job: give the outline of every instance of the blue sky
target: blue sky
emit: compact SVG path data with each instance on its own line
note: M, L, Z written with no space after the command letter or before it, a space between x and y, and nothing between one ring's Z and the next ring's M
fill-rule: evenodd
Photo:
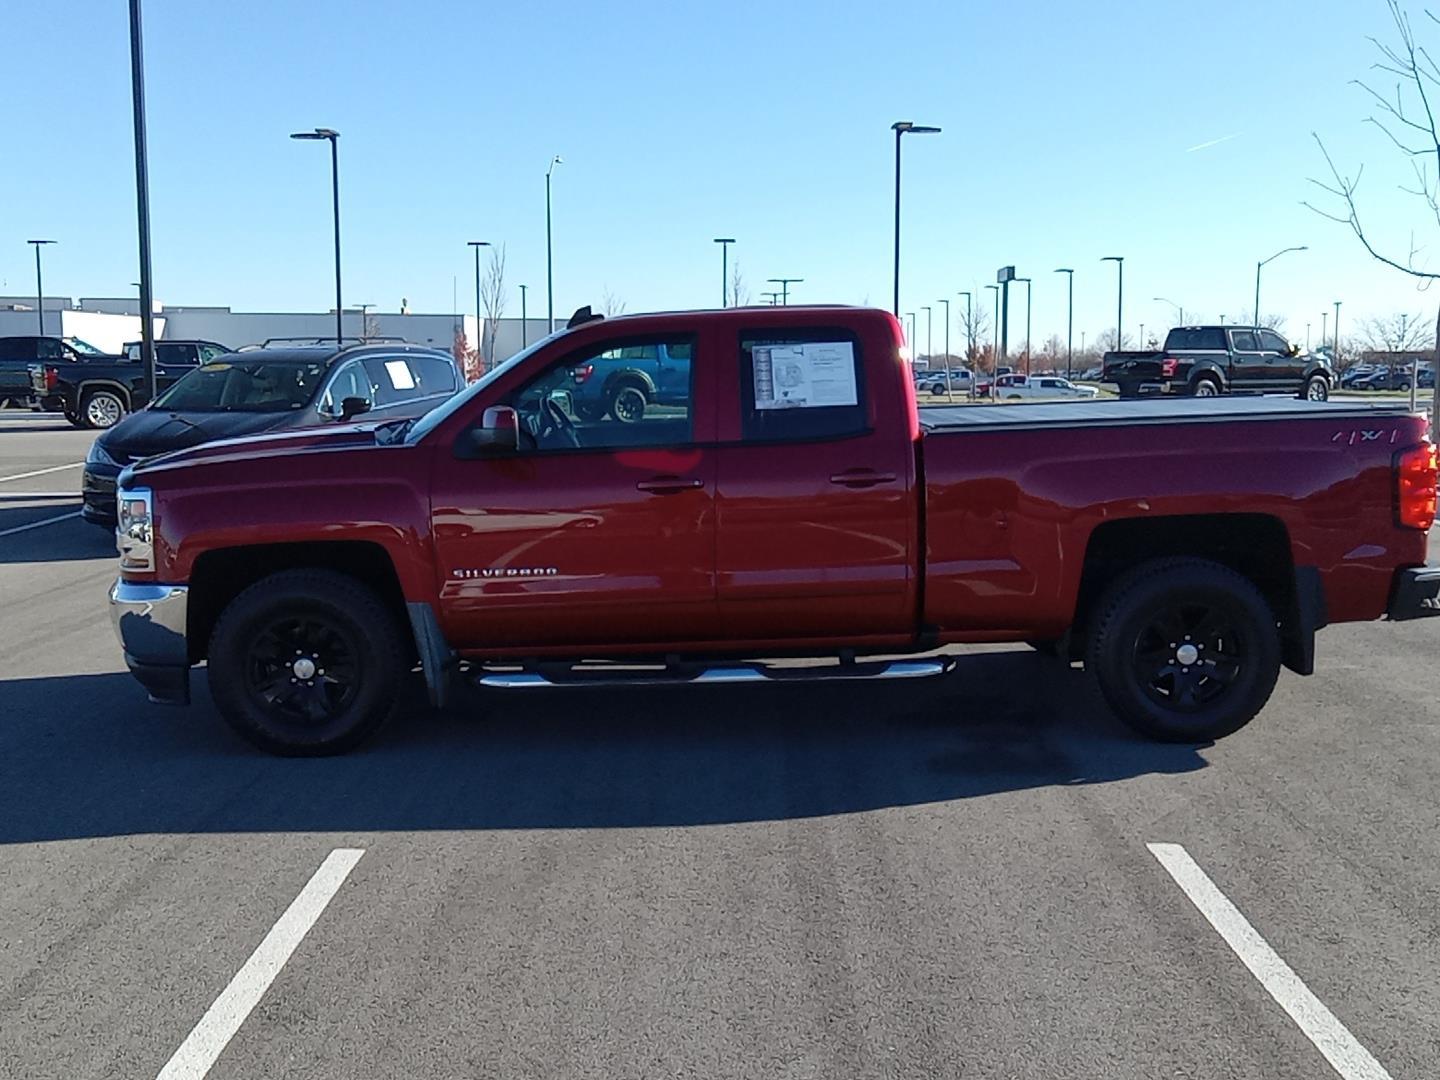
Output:
M1204 320L1250 307L1256 260L1295 243L1310 247L1267 266L1262 309L1283 313L1295 340L1338 298L1347 330L1361 315L1434 310L1409 279L1371 264L1349 232L1299 205L1323 166L1310 134L1320 130L1340 163L1369 162L1362 194L1385 244L1440 243L1413 201L1395 191L1404 167L1364 119L1371 110L1351 79L1367 76L1374 55L1365 35L1389 32L1383 0L1116 0L1099 6L1048 0L951 0L939 3L726 3L484 4L454 0L205 3L147 0L145 10L156 292L166 303L224 303L243 310L324 310L332 304L328 168L324 145L291 142L288 132L323 125L340 130L346 301L431 311L474 308L469 238L507 244L511 315L519 313L517 282L530 285L531 314L544 310L544 168L555 153L556 314L612 293L634 310L714 305L719 287L718 234L737 237L733 251L756 298L770 276L800 276L793 301L890 304L893 120L908 119L944 127L944 133L906 141L903 306L907 311L993 280L996 267L1012 263L1035 278L1035 339L1064 330L1063 265L1076 267L1076 339L1114 325L1114 268L1101 255L1126 255L1126 332L1170 324L1174 311L1150 297L1167 295ZM32 289L31 235L60 240L47 254L47 291L77 296L124 295L136 274L125 0L10 0L5 9L7 107L0 189L0 293ZM1011 335L1024 334L1022 302Z

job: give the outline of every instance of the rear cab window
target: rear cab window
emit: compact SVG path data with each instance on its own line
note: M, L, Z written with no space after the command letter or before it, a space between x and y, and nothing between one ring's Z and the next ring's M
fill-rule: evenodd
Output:
M793 330L742 332L739 340L741 436L745 442L805 441L841 438L869 433L871 427L866 391L864 355L861 340L851 331L818 328Z

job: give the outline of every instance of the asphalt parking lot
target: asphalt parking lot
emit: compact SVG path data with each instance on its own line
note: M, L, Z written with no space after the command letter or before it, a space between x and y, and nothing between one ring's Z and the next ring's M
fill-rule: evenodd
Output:
M77 518L80 466L92 437L55 418L0 411L0 872L0 1077L615 1077L1318 1078L1425 1078L1440 1075L1440 674L1435 623L1351 625L1322 633L1316 677L1283 674L1271 705L1251 727L1214 746L1159 746L1137 741L1102 713L1083 673L1022 649L961 650L953 674L915 683L476 695L467 707L435 716L415 706L357 754L299 762L262 757L222 727L198 678L192 709L154 707L124 671L104 602L115 568L112 538Z

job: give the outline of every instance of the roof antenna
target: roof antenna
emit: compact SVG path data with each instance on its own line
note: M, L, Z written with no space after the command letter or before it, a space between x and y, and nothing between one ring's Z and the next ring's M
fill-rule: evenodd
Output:
M604 315L593 312L589 304L576 310L566 324L566 329L571 329L595 321L604 320Z

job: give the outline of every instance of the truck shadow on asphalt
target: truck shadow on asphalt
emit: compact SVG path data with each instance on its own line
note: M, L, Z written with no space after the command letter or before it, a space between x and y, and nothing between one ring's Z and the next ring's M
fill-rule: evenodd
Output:
M1007 791L1116 781L1148 774L1178 774L1206 767L1198 747L1154 744L1134 738L1104 713L1083 674L1025 651L963 656L950 676L908 683L475 692L467 709L435 714L411 702L374 741L345 757L293 761L265 756L232 735L211 707L202 674L195 679L196 705L185 711L152 706L124 673L0 682L0 843L154 833L361 831L681 826L795 819L981 797Z

